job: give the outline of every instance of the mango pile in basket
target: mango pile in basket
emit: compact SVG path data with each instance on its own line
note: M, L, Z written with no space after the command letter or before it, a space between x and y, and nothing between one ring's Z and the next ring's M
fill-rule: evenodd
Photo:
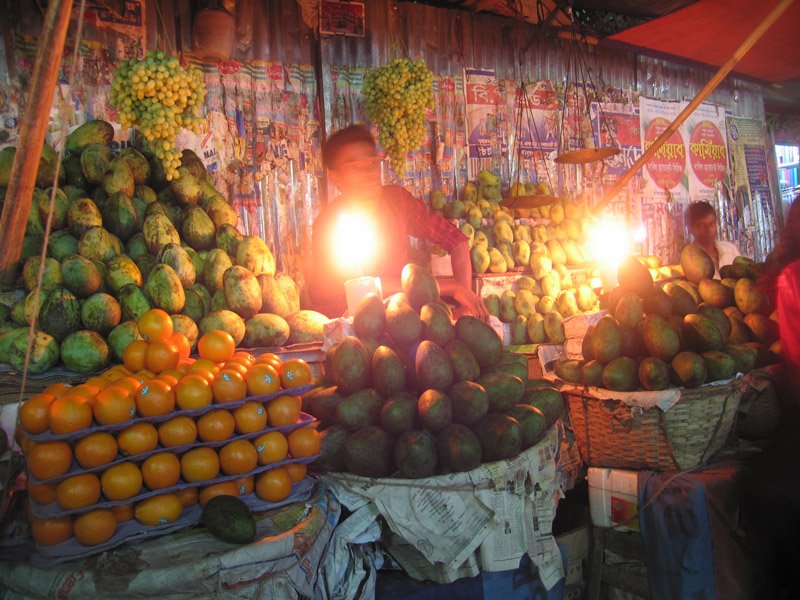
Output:
M355 312L353 322L354 334L329 348L324 368L328 387L318 387L304 396L305 410L321 421L322 450L314 467L325 471L347 471L361 476L420 478L442 473L472 470L482 463L510 458L543 439L549 427L564 413L563 397L544 380L528 380L527 358L503 349L501 339L489 325L471 316L462 316L454 323L449 307L440 300L438 284L430 272L411 263L402 269L402 292L390 296L385 303L373 293L364 298Z
M136 328L143 339L133 341L123 350L122 363L74 387L58 383L20 405L21 444L27 461L33 539L42 548L72 540L87 547L105 543L132 520L145 527L165 526L177 522L186 509L220 495L246 497L254 493L257 499L270 504L288 499L295 484L306 477L306 465L319 453L320 441L311 416L302 414L300 394L312 386L311 368L302 360L283 361L273 353L256 357L235 349L235 341L226 331L212 330L198 339L199 359L191 358L189 342L183 333L174 331L169 314L154 308L140 316Z
M758 288L755 281L761 266L744 257L737 257L732 265L721 267L722 280L712 279L715 270L713 261L704 250L693 244L683 248L680 263L686 278L654 283L650 271L637 258L628 258L620 265L618 273L619 285L609 293L608 306L609 313L588 329L582 343L583 360L560 360L556 366L556 375L566 381L618 391L661 390L674 386L694 388L709 382L728 379L738 373L746 373L754 368L778 362L780 350L778 321L767 295Z

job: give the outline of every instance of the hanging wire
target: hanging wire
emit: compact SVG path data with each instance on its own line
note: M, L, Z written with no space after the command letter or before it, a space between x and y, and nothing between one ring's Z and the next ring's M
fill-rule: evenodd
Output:
M166 25L160 7L160 2L156 0L155 5L157 14L161 23L165 45L161 48L171 54L175 55L175 49L172 44L170 37L168 35ZM158 35L158 30L156 27L156 47L158 48L162 41L161 36Z

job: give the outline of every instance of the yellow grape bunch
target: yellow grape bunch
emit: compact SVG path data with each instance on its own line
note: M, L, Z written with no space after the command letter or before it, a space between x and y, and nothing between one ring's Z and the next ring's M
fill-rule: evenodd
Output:
M168 181L177 178L181 152L176 149L175 139L182 127L197 133L201 131L201 112L206 94L206 89L202 74L197 68L183 68L177 58L160 51L151 51L141 60L130 59L121 62L115 71L109 103L119 111L118 120L124 128L135 127L144 135L154 153L162 162Z
M378 126L378 141L388 154L392 168L400 175L404 174L407 152L420 148L425 136L425 126L426 110L433 108L433 75L422 59L414 61L404 58L397 58L383 66L369 70L365 75L364 84L366 111L370 120Z

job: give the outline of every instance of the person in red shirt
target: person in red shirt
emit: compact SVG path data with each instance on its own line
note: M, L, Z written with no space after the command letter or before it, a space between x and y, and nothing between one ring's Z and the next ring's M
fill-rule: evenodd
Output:
M472 270L467 238L454 226L440 215L434 213L402 187L382 184L379 157L374 139L366 127L354 125L336 132L323 144L323 162L330 180L342 194L323 208L313 224L312 235L312 266L307 289L312 308L332 318L340 316L346 311L345 280L362 275L380 276L384 298L399 291L401 270L409 261L409 235L438 245L450 254L454 277L438 279L442 296L453 301L463 312L488 321L489 314L479 296L472 291ZM346 245L353 248L353 261L344 260L337 255L337 249ZM364 230L352 231L343 230L340 226L344 219L364 225Z

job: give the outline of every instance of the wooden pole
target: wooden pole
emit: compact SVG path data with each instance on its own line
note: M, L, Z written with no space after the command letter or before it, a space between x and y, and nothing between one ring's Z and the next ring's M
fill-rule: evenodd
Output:
M731 57L716 73L696 96L633 165L616 183L605 195L598 205L594 208L594 213L599 213L627 184L641 167L650 160L657 151L722 81L730 72L733 68L794 1L795 0L780 0L772 10L757 27L753 30L736 50Z
M50 0L38 46L37 56L20 128L20 133L0 221L0 282L5 287L13 285L16 274L16 264L20 257L22 244L46 131L65 40L69 23L73 0Z

